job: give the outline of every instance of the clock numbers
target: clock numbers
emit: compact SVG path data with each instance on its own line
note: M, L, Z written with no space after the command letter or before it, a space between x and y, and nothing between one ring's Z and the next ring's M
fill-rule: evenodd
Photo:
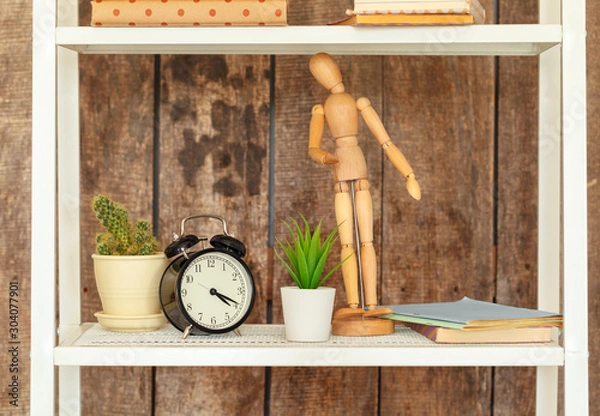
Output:
M253 293L252 279L248 272L236 263L237 259L233 258L227 254L216 252L209 252L193 259L182 273L179 290L179 297L182 313L199 328L211 332L223 332L230 328L235 327L246 318L252 305L252 298L249 294Z

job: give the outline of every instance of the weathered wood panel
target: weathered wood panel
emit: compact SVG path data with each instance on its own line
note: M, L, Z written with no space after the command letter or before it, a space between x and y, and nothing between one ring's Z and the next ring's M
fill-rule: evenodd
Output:
M30 260L28 248L30 244L31 125L30 121L31 107L30 95L31 89L31 48L30 44L31 14L29 1L21 0L4 5L0 14L0 35L3 41L0 47L0 68L2 72L0 101L0 203L2 207L0 222L2 233L0 240L0 258L3 264L0 273L0 303L1 313L0 360L0 378L1 386L0 414L9 414L17 416L29 414L30 342Z
M30 89L29 76L30 39L28 35L29 27L30 1L18 1L6 6L0 14L2 21L1 31L8 42L3 43L2 50L4 75L0 83L3 89L1 105L5 116L0 121L2 131L0 161L0 197L5 207L2 218L5 232L0 247L0 258L9 259L10 263L0 277L3 286L17 274L22 283L20 295L25 303L28 298L28 269L29 259L23 256L23 252L12 244L16 241L22 241L24 245L29 232L29 173L30 169L29 130L30 109L29 96ZM600 289L594 276L597 274L599 254L597 249L598 231L598 219L592 214L597 210L600 203L597 180L599 166L598 153L598 101L593 93L597 88L598 71L600 67L597 57L599 6L596 2L588 2L588 90L590 94L589 101L589 198L590 288L589 292L590 306L590 345L591 349L590 374L590 415L600 412L600 402L597 398L599 386L597 373L592 370L598 366L596 341L598 340L598 318L600 314L600 305L597 300ZM478 397L487 397L490 386L484 387L482 383L489 381L488 370L474 371L458 369L452 369L441 378L437 369L421 369L404 378L398 378L392 382L385 371L383 379L381 415L386 410L390 410L389 414L451 414L454 403L444 402L440 406L417 407L409 400L422 396L424 392L430 392L424 400L438 401L438 395L448 391L448 381L450 376L456 376L457 380L452 379L452 385L460 385L451 392L460 398L463 394L468 398L462 408L468 414L477 413L491 405L486 402L479 402L480 407L473 412L473 406ZM521 151L534 156L535 152L529 153L533 146L529 136L524 136L526 131L533 131L531 137L535 137L535 106L532 107L531 101L535 102L535 82L536 74L532 72L532 59L501 58L500 63L500 93L499 111L507 113L499 123L500 137L507 142L499 149L498 158L499 168L506 169L516 166L517 162L506 162L508 157L516 157L519 163L530 162L515 152ZM150 414L151 398L148 393L149 385L148 374L152 373L148 369L111 368L103 369L84 370L84 414ZM434 204L424 209L421 205L411 208L413 204L405 195L404 187L388 179L396 173L385 160L386 178L383 194L388 195L388 186L393 186L403 221L399 226L402 239L397 250L386 247L386 252L401 253L399 259L392 259L390 255L382 260L382 270L389 263L399 264L398 272L401 280L396 283L389 281L383 273L383 290L391 300L396 297L404 299L417 293L424 298L414 298L415 301L426 300L435 300L437 295L453 293L454 288L445 281L439 288L431 282L422 288L416 272L410 270L422 268L422 255L416 258L416 249L408 247L403 235L408 233L407 220L417 215L424 216L424 212L435 213ZM272 402L271 414L300 412L305 403L315 400L315 406L310 405L308 410L317 413L316 406L325 403L323 409L330 409L328 402L338 403L340 397L349 392L338 390L354 376L354 369L334 369L326 370L304 369L294 369L289 372L290 378L280 382L289 384L282 389L273 389L270 395L278 400L282 394L281 401ZM513 241L499 236L499 250L504 263L498 265L505 271L498 274L502 278L498 285L499 301L508 301L531 302L530 295L536 290L529 284L535 281L535 263L525 263L535 257L531 252L530 242L535 240L535 235L528 236L523 243L526 253L510 260ZM297 196L292 204L282 205L278 210L278 217L285 217L300 211L315 210L314 219L324 216L331 218L329 210L332 204L321 201L327 201L330 195L330 179L326 173L307 163L293 168L298 174L307 175L304 179L299 175L299 182L292 182L293 186L308 190L304 196ZM519 370L497 369L494 378L496 393L494 397L495 414L530 414L533 392L529 386L530 370ZM84 319L93 320L92 314L99 305L91 274L91 263L85 250L92 232L92 223L87 217L87 205L90 195L105 186L109 186L109 180L99 179L103 183L82 184L82 221L90 221L83 226L84 237L82 241L84 249L83 260ZM429 159L423 159L425 152L420 151L418 138L422 135L426 139L428 132L415 131L413 139L405 139L405 134L401 134L397 142L406 153L414 167L424 189L424 202L432 190L445 192L443 185L430 182L425 178L442 176L442 164L438 172L430 172L432 164L428 163ZM310 88L312 96L296 102L291 98L286 106L293 109L278 108L277 112L293 111L301 107L306 109L305 121L297 122L296 127L278 125L278 151L280 141L296 139L303 144L298 147L297 155L304 154L310 107L317 101L313 99L324 92L311 78L305 74L306 84ZM82 66L82 78L86 77L85 72L95 71L96 64L105 69L114 71L110 79L128 89L123 95L140 94L138 85L119 70L112 67L133 65L133 63L122 63L125 58L90 58L86 57ZM83 101L82 116L86 123L93 123L87 127L98 132L104 123L106 131L115 130L114 134L128 136L120 146L131 146L139 143L127 132L128 128L117 122L109 114L97 115L107 109L93 108ZM498 230L510 230L502 227L514 227L514 217L526 219L522 222L529 222L535 207L529 207L518 201L509 201L504 197L499 197L498 204L503 203L498 221L504 224ZM352 393L354 414L375 414L371 392L363 398L364 391L376 391L378 387L371 377L362 381L360 392ZM535 15L534 2L510 4L506 1L501 1L501 18L504 23L511 19L532 19ZM504 189L499 189L500 194L506 194L511 186L516 186L520 196L537 180L531 176L536 170L527 168L524 178L507 177L510 171L499 172L499 178L504 175L499 183ZM185 377L171 379L167 369L164 376L158 378L157 387L161 392L161 396L171 391L175 393L190 394L190 386L185 384ZM98 142L98 138L89 137L84 140L83 151L86 147L85 141L96 140L88 145L99 147L92 152L114 152L106 157L103 163L113 169L117 163L117 171L122 172L124 168L121 164L123 150L103 149ZM379 110L384 109L388 129L401 122L393 120L387 112L398 108L402 117L411 117L401 111L406 103L388 105L388 99L374 98L372 91L366 91L362 93L381 104L385 101L386 105L379 104ZM28 414L28 384L25 380L20 398L20 406L17 412L4 400L0 402L0 414ZM290 20L295 24L309 22L316 15L315 11L302 5L292 3ZM306 64L308 57L291 58L277 57L277 73L292 72ZM352 6L346 3L337 10L328 9L314 19L314 23L322 23L338 18L345 7ZM86 171L86 155L82 155L82 162L84 181L97 180L98 172L102 172L100 165L93 165ZM133 210L150 214L151 208L147 203L147 199L127 197L127 202L134 205ZM397 65L397 60L408 59L410 63L404 63L403 67L418 71L420 64L413 58L385 58L386 65ZM408 385L407 380L414 386L413 390L407 390L403 399L386 399L390 389L406 389ZM384 209L383 217L376 219L376 229L378 233L389 225L388 215ZM442 213L448 218L457 218L455 214L451 216L441 209L448 206L442 201L438 212L436 229L441 230L439 222L443 222ZM145 162L136 161L133 165L150 166L151 164L145 152L149 151L144 133L144 150L140 150ZM144 120L137 122L126 122L135 131L139 131L142 122L144 132L151 124ZM141 58L142 72L149 73L151 65L152 57ZM170 224L166 224L161 221L160 228L161 235L166 239L172 228ZM357 82L351 88L353 93L370 82L357 77ZM281 186L287 180L282 177L277 188L279 194L277 204L287 204L280 192ZM307 384L306 380L318 377L322 390ZM426 266L431 270L441 270L440 283L446 274L440 265ZM353 77L353 71L348 63L343 63L345 75ZM515 231L522 236L533 230L525 224L523 228ZM458 290L462 291L468 287L468 281L460 280L457 284ZM111 106L128 107L130 102L114 102L111 95ZM490 294L487 287L479 287L474 291L482 295ZM404 121L398 134L410 129L412 124ZM480 386L480 393L474 393L467 383L473 383ZM106 90L107 80L97 84L97 91ZM152 97L148 96L142 106L147 109L151 107ZM467 252L462 237L456 237L461 250ZM218 386L207 394L221 394L223 387ZM368 155L370 167L373 167L372 158L379 158L370 151ZM468 201L463 199L455 204L462 207L470 205ZM28 367L23 365L23 381L28 378ZM532 77L528 80L518 80L510 79L511 74L523 78ZM432 227L424 221L413 227ZM108 381L115 383L116 389L107 389ZM520 371L525 371L527 380L517 381L522 375ZM518 142L509 137L514 133L522 139ZM29 308L23 308L21 317L28 316ZM513 280L506 282L502 276L513 275ZM27 333L27 318L20 321ZM260 380L261 368L252 373ZM378 181L377 171L371 176L372 182ZM86 78L81 82L85 92L85 86L91 79ZM161 170L164 174L168 174L168 168L163 164ZM139 391L142 391L143 399L138 403ZM519 92L520 88L530 92L529 95ZM297 117L292 115L283 115L282 119ZM24 339L24 349L28 350L28 341ZM285 92L278 88L277 93L280 97ZM88 9L88 3L84 2L81 9ZM433 61L429 66L437 66L436 57ZM150 94L145 85L143 94ZM445 153L434 160L446 158ZM525 111L524 115L514 114L519 111ZM274 319L280 321L281 317L276 314ZM141 406L136 413L133 406ZM274 298L277 302L278 293L274 292ZM105 59L109 59L111 63L102 63ZM309 181L311 187L303 188ZM323 204L326 208L314 208ZM234 231L239 235L240 231L235 227ZM509 149L517 143L518 148ZM282 276L276 275L277 279L283 280ZM5 339L0 339L4 348ZM355 62L355 58L351 58L348 62ZM528 196L526 200L536 202ZM236 397L232 401L245 399ZM434 150L437 156L441 150ZM168 210L161 205L161 211ZM220 409L213 409L217 415ZM111 380L100 381L103 377ZM110 409L105 403L111 402ZM390 76L386 69L386 79ZM118 189L119 195L125 191ZM384 199L384 204L388 207L388 202ZM19 209L9 209L17 205ZM418 58L426 61L431 58ZM286 85L285 79L280 85ZM139 108L135 112L143 113ZM286 410L284 403L290 406ZM143 181L147 185L145 175ZM100 61L91 64L96 59ZM402 98L407 93L402 92ZM141 175L136 169L136 175ZM279 236L282 230L278 228ZM439 238L433 241L439 243ZM164 214L160 218L167 218ZM483 197L490 196L484 193ZM527 269L526 264L532 269ZM163 88L168 87L169 82ZM429 111L435 112L434 108Z
M153 74L154 60L153 56L80 56L81 155L81 215L82 321L97 321L93 314L102 309L94 278L91 255L94 251L94 237L100 228L89 207L92 196L98 193L106 193L129 208L131 217L152 218L153 188ZM113 368L91 367L82 369L82 410L84 414L146 415L152 410L152 370L148 368L117 367Z
M275 229L277 238L285 238L287 232L280 221L292 217L298 219L299 212L305 215L311 223L316 224L322 218L325 229L330 230L335 226L334 193L334 182L331 169L317 165L307 155L309 127L312 107L323 102L329 94L311 75L308 68L310 56L276 57L276 151L275 172L276 198L275 207L276 219ZM271 414L329 414L376 414L378 406L378 368L336 368L323 369L289 368L272 368ZM381 109L382 102L381 81L381 57L345 57L335 56L341 70L347 91L356 98L367 96L372 100L374 107ZM340 1L316 1L308 3L290 2L290 24L323 24L343 17L347 4ZM359 126L359 141L367 159L374 207L380 206L381 173L381 157L377 143L361 120ZM276 261L274 268L273 314L275 322L282 322L279 288L293 283L281 265ZM340 272L336 273L326 285L337 287L336 307L347 305ZM326 127L323 147L331 151L335 146ZM375 210L375 228L379 227L379 211ZM339 259L337 252L329 263ZM379 252L379 241L375 248Z
M537 308L537 234L538 144L538 60L533 58L500 57L498 61L498 106L497 171L497 283L496 302L523 307ZM535 415L535 368L499 368L494 369L494 414L504 415L518 408L523 415ZM537 0L515 2L501 2L499 10L499 23L534 23L538 21Z
M588 125L588 251L589 258L588 277L588 291L589 309L588 318L590 358L589 365L590 407L590 415L600 414L600 374L597 370L600 366L600 278L600 226L600 175L600 100L598 94L600 87L600 2L594 1L587 1L587 77L588 111L587 115Z
M309 56L277 58L276 127L276 221L275 228L277 238L286 239L287 231L280 221L291 217L298 219L301 212L313 225L323 218L324 229L329 230L335 228L334 189L333 175L330 168L317 165L307 156L308 132L312 107L316 104L323 103L329 93L313 79L308 69ZM277 368L273 371L271 398L273 414L282 414L283 410L307 414L375 414L377 408L378 370L374 368L284 369ZM376 108L381 108L381 59L370 57L335 57L343 74L346 90L357 98L368 95ZM359 131L359 142L367 159L374 207L380 207L381 171L381 155L376 141L361 120ZM274 266L274 322L282 322L280 287L294 284L278 261ZM327 285L336 287L336 307L346 306L346 298L340 272L331 277ZM323 147L331 151L335 146L327 130L323 142ZM375 228L379 227L380 212L375 210ZM339 259L339 254L335 253L329 263L330 267ZM379 251L379 241L375 249Z
M384 165L383 245L385 249L382 265L384 303L407 303L458 300L464 296L492 301L494 289L493 238L494 70L492 58L418 57L386 57L386 122L396 134L397 143L410 161L423 189L422 201L410 200L395 169L389 164ZM404 368L382 370L381 414L489 414L491 409L492 379L491 368ZM439 32L441 39L452 35L452 29ZM490 2L485 2L486 9L491 15L492 9Z
M384 304L458 300L464 296L492 301L494 295L493 198L493 176L494 70L492 58L445 57L386 57L385 121L410 162L422 187L422 201L414 201L406 193L404 181L390 163L384 163L382 290ZM492 385L491 370L483 368L382 369L382 414L489 414L491 407L490 399Z
M491 66L486 58L386 58L386 73L385 122L395 134L394 138L414 168L423 190L423 199L418 202L410 199L396 170L388 164L384 164L383 246L382 271L383 303L395 303L451 300L466 294L468 290L475 290L477 295L491 278L491 221L490 217L491 171L490 166L492 151L490 94L492 90L489 77ZM489 372L484 369L382 369L382 411L387 414L440 414L450 409L457 414L479 414L487 412L490 380Z
M181 219L193 214L216 214L224 217L231 232L247 246L248 252L245 259L254 274L257 297L249 322L259 323L266 322L267 305L266 292L269 280L267 258L268 212L269 93L270 61L268 57L219 56L164 56L161 60L160 119L160 234L165 241L171 238L174 232L178 233ZM156 415L190 414L192 408L194 414L262 414L264 406L264 368L158 368L156 374ZM211 236L221 232L218 221L189 222L191 228L188 232Z

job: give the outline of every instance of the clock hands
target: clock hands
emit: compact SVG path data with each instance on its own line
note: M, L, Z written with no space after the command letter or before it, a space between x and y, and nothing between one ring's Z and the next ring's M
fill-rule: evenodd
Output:
M217 292L215 294L217 297L219 299L226 304L226 305L231 306L229 302L225 299L225 297Z
M218 292L217 289L213 288L209 288L205 286L200 283L197 283L201 286L208 290L211 295L215 296L224 303L229 306L231 306L230 302L235 303L233 304L238 304L238 302L229 297Z
M220 293L215 289L213 289L215 288L211 289L210 293L217 296L218 298L229 306L232 306L228 303L231 302L235 304L238 304L238 302L234 300L227 296Z
M238 304L238 302L234 300L227 296L215 291L217 296L222 300L227 300L235 304Z

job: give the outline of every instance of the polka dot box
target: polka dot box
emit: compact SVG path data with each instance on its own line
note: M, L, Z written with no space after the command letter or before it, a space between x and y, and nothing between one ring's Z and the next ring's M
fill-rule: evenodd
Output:
M91 25L96 27L107 26L228 26L287 25L287 0L93 0Z

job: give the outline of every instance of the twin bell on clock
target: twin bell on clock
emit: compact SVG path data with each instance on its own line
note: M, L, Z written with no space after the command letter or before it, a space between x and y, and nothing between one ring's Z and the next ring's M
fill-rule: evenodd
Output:
M254 279L248 266L242 259L246 253L245 245L227 233L227 227L224 219L214 215L196 215L182 219L180 235L166 248L165 253L170 262L162 277L159 292L163 312L170 323L183 333L184 338L190 335L203 335L235 331L248 317L253 307L255 296ZM185 223L193 219L215 219L222 223L223 233L209 238L185 233Z

